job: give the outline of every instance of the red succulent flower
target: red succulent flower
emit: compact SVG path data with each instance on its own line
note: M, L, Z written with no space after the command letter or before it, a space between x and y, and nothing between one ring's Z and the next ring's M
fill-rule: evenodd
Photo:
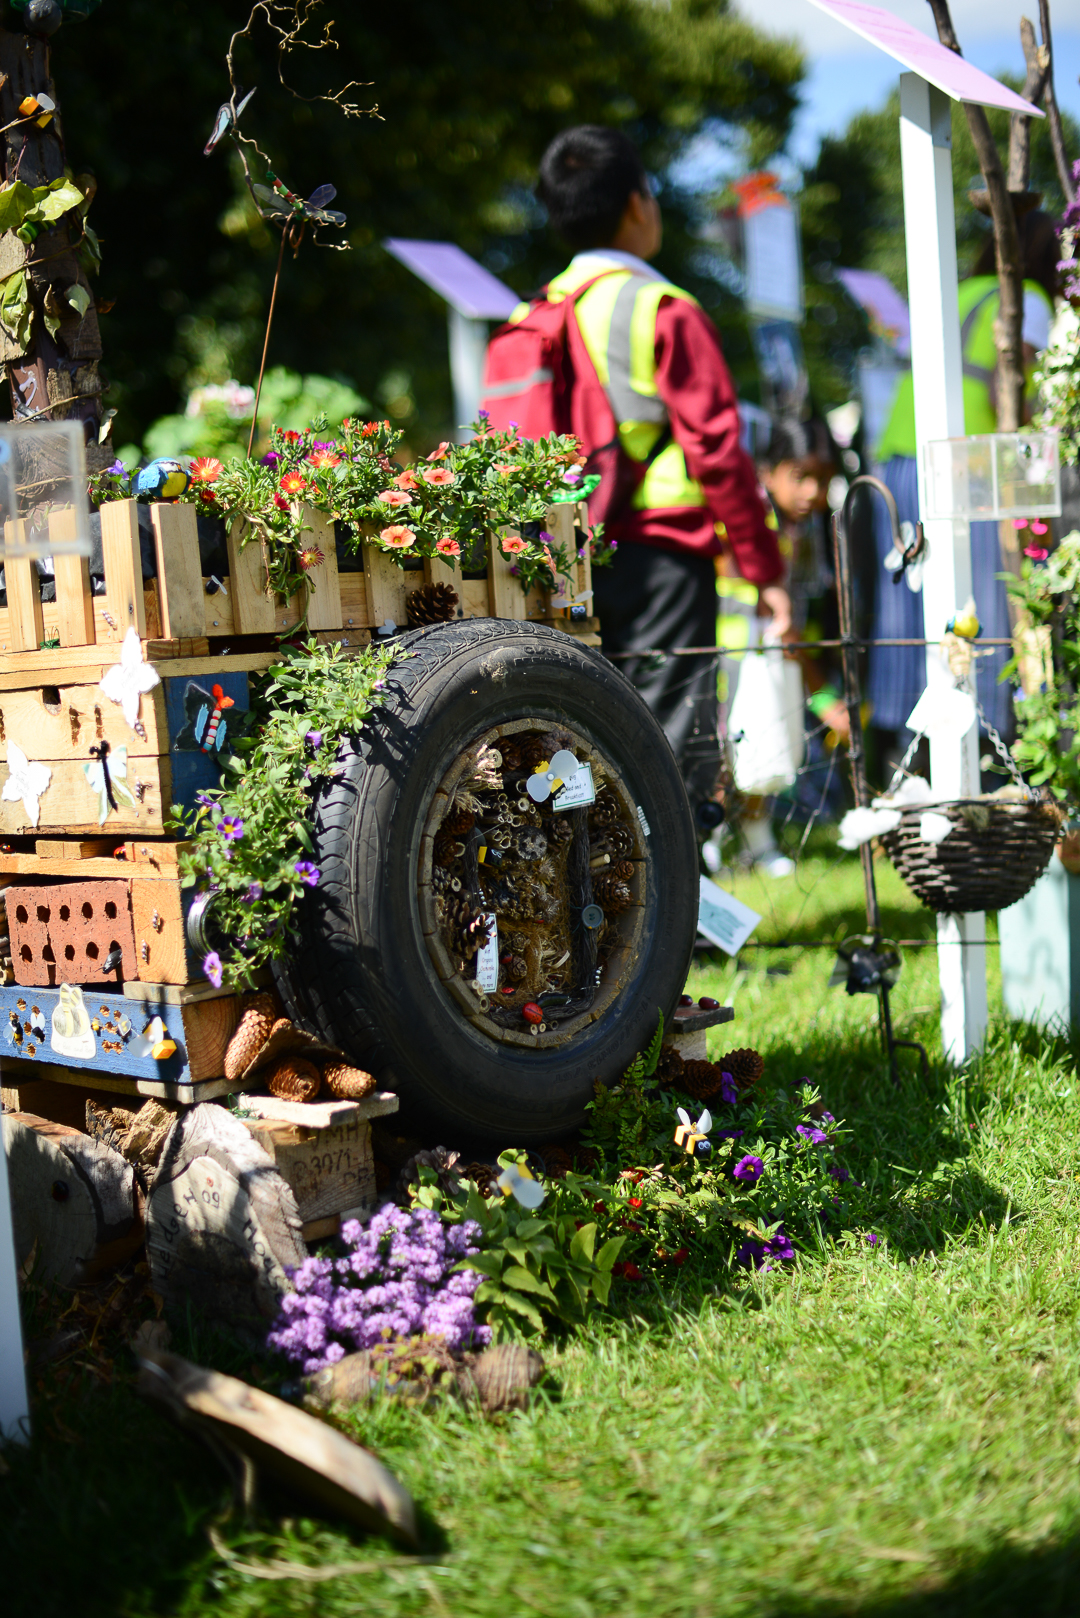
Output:
M306 548L299 553L298 560L300 568L305 571L323 564L325 560L325 555L317 545L313 545Z
M280 484L281 489L287 493L294 494L301 492L307 486L307 482L298 471L292 471L282 477Z
M196 483L212 483L219 477L223 470L223 465L220 460L212 457L198 457L191 462L189 469L189 474L192 481Z

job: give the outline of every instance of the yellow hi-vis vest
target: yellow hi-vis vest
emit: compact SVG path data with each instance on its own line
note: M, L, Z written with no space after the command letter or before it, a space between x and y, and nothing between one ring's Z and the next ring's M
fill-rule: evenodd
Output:
M691 295L665 281L648 278L632 270L619 268L597 280L576 302L575 315L585 346L615 413L621 446L632 460L645 463L669 425L667 409L658 394L655 377L655 327L660 301L667 296L695 302ZM681 447L673 439L653 457L631 503L634 510L707 506L701 485L689 476ZM555 303L598 274L595 263L589 269L571 266L548 284L548 298ZM530 306L523 305L511 315L511 321L522 318Z

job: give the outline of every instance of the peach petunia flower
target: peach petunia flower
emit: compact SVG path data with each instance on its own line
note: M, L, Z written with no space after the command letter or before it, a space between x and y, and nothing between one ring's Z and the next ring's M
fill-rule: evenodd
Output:
M215 481L223 471L223 465L218 459L211 457L199 457L192 461L189 468L189 474L192 481L198 483L210 483Z
M377 498L383 504L392 508L403 508L412 503L412 495L400 490L392 489L381 492Z
M500 541L500 546L504 555L517 555L526 548L526 542L518 535L506 535Z
M415 473L411 470L407 469L394 479L395 484L399 489L412 490L418 489L420 485Z
M461 553L460 544L450 536L443 536L436 543L435 549L442 555L452 557L459 557Z
M515 468L512 464L500 464L496 463L494 469L501 475L505 477L510 475L514 472Z
M415 541L415 533L409 528L402 525L392 525L381 531L379 537L382 542L392 548L402 549L411 546Z
M436 468L422 473L424 482L430 485L439 486L446 486L455 482L455 474L447 468Z
M426 458L429 463L441 460L445 458L451 446L449 441L442 441L436 450L430 453Z

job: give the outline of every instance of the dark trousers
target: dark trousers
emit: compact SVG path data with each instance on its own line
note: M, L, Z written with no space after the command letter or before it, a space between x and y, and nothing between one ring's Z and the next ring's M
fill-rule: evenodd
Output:
M622 542L609 566L593 570L594 603L600 622L603 654L610 655L687 646L715 646L717 608L713 559L690 553L673 553L645 545ZM663 729L676 757L693 807L713 793L719 773L717 670L714 656L617 657L617 666L629 677Z

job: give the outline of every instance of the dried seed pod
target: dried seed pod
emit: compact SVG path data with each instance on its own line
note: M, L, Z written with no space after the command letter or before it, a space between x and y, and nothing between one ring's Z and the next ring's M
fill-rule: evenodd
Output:
M542 859L547 852L548 839L538 827L525 826L518 829L513 836L513 848L519 859L532 862Z
M432 891L437 897L449 891L453 880L454 881L448 868L440 866L433 866L431 880Z
M457 593L448 583L432 583L422 585L407 596L406 601L407 624L410 628L454 620L460 600Z
M322 1083L320 1072L310 1061L295 1055L289 1055L282 1059L273 1069L267 1082L270 1093L280 1099L302 1102L312 1101L318 1094Z
M326 1065L323 1072L323 1081L330 1095L338 1099L361 1099L372 1093L376 1087L375 1077L370 1073L340 1062L331 1062Z
M433 857L434 863L441 866L449 866L464 853L464 843L451 834L441 831L434 840Z
M507 979L518 984L528 976L528 966L525 957L515 955L510 957L504 968Z

